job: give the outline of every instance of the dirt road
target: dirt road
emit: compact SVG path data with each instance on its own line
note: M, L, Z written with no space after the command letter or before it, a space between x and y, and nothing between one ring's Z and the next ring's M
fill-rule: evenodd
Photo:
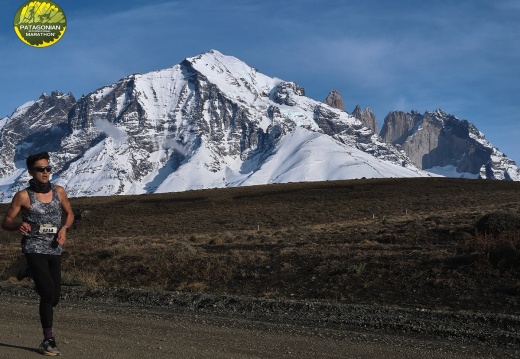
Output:
M232 358L240 359L251 358L408 358L451 358L455 359L494 358L514 358L517 353L489 348L433 338L410 337L358 330L337 330L224 318L190 313L165 312L160 309L145 309L128 306L111 306L88 303L72 303L62 302L56 311L55 334L64 357L77 358ZM0 304L0 358L36 358L41 356L35 351L41 337L37 312L37 303L34 299L2 297Z

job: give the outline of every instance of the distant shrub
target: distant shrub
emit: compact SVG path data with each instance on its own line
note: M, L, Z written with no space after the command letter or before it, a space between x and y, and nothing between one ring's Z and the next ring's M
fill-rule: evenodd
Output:
M63 285L70 286L83 286L89 288L95 288L100 286L107 285L107 283L98 273L87 270L87 271L76 269L69 269L71 270L64 271L62 275L62 281Z
M471 245L473 251L480 255L480 261L487 264L503 273L506 272L516 272L520 271L520 229L513 231L507 231L495 236L487 234L477 234L477 235Z
M221 237L215 237L217 238L212 238L209 242L209 244L214 245L220 245L224 244L224 239Z
M498 212L494 213L491 213L484 216L477 222L475 227L477 232L482 235L485 234L495 236L499 235L505 232L510 231L520 230L520 215L512 213L504 212Z

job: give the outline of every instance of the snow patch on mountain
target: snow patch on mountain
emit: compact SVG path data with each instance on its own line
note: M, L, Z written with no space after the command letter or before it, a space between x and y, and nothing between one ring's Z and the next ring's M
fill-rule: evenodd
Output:
M377 160L372 156L360 150L338 142L332 138L321 133L307 130L298 126L289 134L280 140L272 156L255 172L248 176L246 180L239 182L239 185L254 185L268 183L280 183L306 181L320 181L344 179L398 177L419 177L419 173L388 162ZM422 172L422 176L427 175Z
M6 117L0 119L0 132L2 129L7 123L9 119L10 118L6 116Z
M206 165L215 161L215 153L206 147L201 148L190 160L165 179L155 192L170 192L172 187L180 190L257 185L266 184L296 182L365 178L410 177L428 176L426 172L415 171L387 162L378 160L364 152L341 143L324 134L299 127L295 129L280 140L269 157L264 160L256 159L244 162L237 158L229 157L223 160L223 165L218 167L219 171L214 171Z
M359 119L341 110L306 97L304 89L295 83L267 76L234 57L212 50L166 69L128 76L78 99L56 92L21 106L10 115L0 120L0 202L8 202L17 190L25 187L29 178L24 161L28 154L49 150L54 168L52 182L64 186L71 197L154 193L275 183L367 178L435 176L418 168L402 150L384 141L371 127L376 118ZM498 163L481 170L481 176L502 176L506 179L514 179L517 172L512 163L510 173L502 171L507 161L496 151Z
M450 165L442 166L444 167L437 166L427 169L425 169L425 171L430 172L434 174L436 174L442 177L459 178L474 179L478 179L480 175L467 172L458 172L456 166Z

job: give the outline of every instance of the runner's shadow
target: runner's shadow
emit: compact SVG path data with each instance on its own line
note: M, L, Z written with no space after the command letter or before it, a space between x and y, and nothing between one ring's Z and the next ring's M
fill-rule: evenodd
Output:
M24 350L31 352L39 353L38 349L25 347L21 346L12 345L8 344L0 343L0 348L3 347L14 348Z

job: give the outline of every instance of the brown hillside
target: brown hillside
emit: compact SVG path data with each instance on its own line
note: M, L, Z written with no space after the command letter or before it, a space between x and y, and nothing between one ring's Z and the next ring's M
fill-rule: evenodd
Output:
M150 195L80 198L71 199L77 218L64 251L64 281L66 285L135 287L197 292L239 294L268 297L332 300L347 303L382 304L409 307L457 310L464 309L520 314L520 232L509 219L520 215L520 183L513 182L435 178L384 179L297 183ZM0 246L0 281L15 282L14 276L24 261L19 249L19 234L3 231ZM475 230L477 222L486 215L500 213L512 227L498 234L480 234ZM0 208L4 213L7 207L5 203Z

